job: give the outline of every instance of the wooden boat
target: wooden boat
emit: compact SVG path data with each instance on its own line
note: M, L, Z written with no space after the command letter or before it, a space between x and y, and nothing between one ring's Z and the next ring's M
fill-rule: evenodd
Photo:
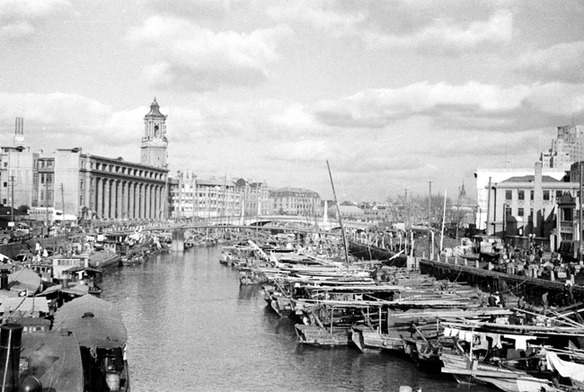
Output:
M490 384L504 391L516 392L547 391L568 391L574 384L557 375L557 369L563 370L578 365L574 362L566 362L556 361L558 369L550 368L551 357L547 355L551 350L560 350L565 347L576 346L584 342L584 326L574 321L557 317L548 317L542 314L537 316L535 324L509 324L510 317L497 319L493 322L478 322L444 320L444 336L449 336L456 341L456 350L441 352L440 357L444 364L441 372L452 374L458 382L474 382ZM527 311L517 310L518 314ZM584 374L584 365L580 371Z
M318 346L347 346L349 343L348 330L343 328L341 329L336 328L328 329L315 325L296 324L295 329L299 343Z
M52 330L57 331L71 331L78 342L83 366L85 390L98 392L115 391L126 392L130 390L129 369L125 353L127 338L127 333L120 313L112 304L91 295L87 295L75 299L63 305L55 314Z

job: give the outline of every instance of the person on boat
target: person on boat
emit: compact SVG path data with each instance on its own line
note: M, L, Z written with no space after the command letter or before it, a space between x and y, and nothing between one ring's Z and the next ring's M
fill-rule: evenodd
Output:
M541 302L542 300L542 304L544 311L545 312L546 312L549 304L548 301L548 291L545 291L542 295Z
M518 308L521 309L525 309L525 300L523 295L521 295L518 300Z

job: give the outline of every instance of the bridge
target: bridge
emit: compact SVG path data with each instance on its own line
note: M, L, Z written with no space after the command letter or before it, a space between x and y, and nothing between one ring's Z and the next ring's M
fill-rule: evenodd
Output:
M237 216L233 217L212 217L204 220L206 226L234 225L235 226L250 226L254 227L259 226L279 226L283 224L291 226L295 224L300 227L316 227L321 230L325 231L341 227L338 220L324 217L314 218L309 218L304 216L292 215L264 215L266 216L246 217ZM353 229L362 229L374 226L376 223L357 221L343 221L343 227Z

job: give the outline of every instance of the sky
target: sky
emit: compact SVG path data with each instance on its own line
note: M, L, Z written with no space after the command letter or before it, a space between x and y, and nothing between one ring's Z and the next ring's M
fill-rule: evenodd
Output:
M477 191L473 173L479 168L531 168L556 135L558 125L584 124L584 2L578 0L482 1L350 0L0 0L0 144L12 145L15 117L24 117L25 141L33 151L81 147L84 153L139 162L145 116L155 96L167 121L169 171L189 171L202 178L213 176L263 181L272 187L301 187L317 191L324 198L333 198L328 162L339 201L382 201L402 194L427 195L431 184L433 194L455 195L462 183L472 197Z

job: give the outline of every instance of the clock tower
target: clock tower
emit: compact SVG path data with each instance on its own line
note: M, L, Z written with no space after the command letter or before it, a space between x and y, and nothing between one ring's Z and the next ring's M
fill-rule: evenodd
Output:
M167 169L167 151L168 141L166 135L166 122L167 116L161 113L156 99L155 97L150 106L150 112L144 116L145 129L145 133L142 139L141 150L141 164Z

